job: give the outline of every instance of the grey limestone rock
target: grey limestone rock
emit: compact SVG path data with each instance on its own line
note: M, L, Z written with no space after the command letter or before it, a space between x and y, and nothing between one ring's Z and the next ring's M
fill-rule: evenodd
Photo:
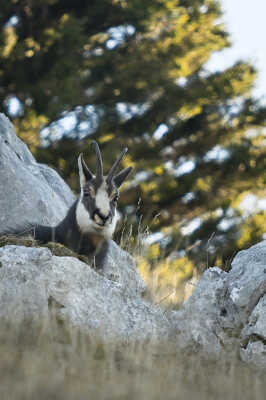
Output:
M26 316L34 319L49 314L49 303L51 299L58 305L57 312L61 318L66 318L74 325L88 332L95 332L105 339L119 338L125 341L134 340L149 340L167 338L169 333L169 322L159 307L155 307L143 299L140 292L135 290L138 285L139 279L137 270L131 271L130 280L123 279L118 282L111 280L100 274L86 264L72 257L61 257L53 256L48 248L30 248L22 246L5 246L0 249L0 261L1 265L0 272L0 318L8 316L21 320ZM121 266L121 270L126 268L124 252L115 248L116 263ZM129 291L129 285L133 286Z
M172 313L172 321L178 334L177 337L179 346L185 349L189 348L193 351L200 350L204 352L207 357L219 357L223 350L224 329L221 323L223 317L226 273L218 268L211 268L206 271L196 287L194 293L185 303L183 309Z
M0 114L0 189L0 233L7 229L28 224L42 224L55 225L64 217L68 209L74 201L75 197L68 186L56 171L45 165L38 164L26 145L17 137L13 126L4 114Z
M49 314L49 304L55 302L58 306L56 311L61 317L68 318L74 325L89 331L99 330L99 334L105 337L120 337L126 339L154 338L167 337L170 324L160 309L145 301L142 296L146 288L145 284L138 271L132 257L113 242L109 240L107 254L100 268L97 272L92 268L73 257L54 257L48 248L32 248L20 246L7 246L0 248L0 318L11 318L18 322L26 319L37 319ZM0 232L10 228L36 223L54 225L61 220L75 199L70 189L54 170L45 165L38 164L25 144L16 136L13 126L4 115L0 113L0 165L1 169L0 180Z
M108 250L105 257L102 261L101 266L101 272L106 278L118 283L122 284L125 288L133 294L144 294L147 288L145 283L143 279L139 273L136 273L136 264L132 256L127 252L122 250L115 242L110 240L108 243Z
M242 346L240 351L240 355L243 360L255 366L257 366L266 370L266 295L263 295L259 300L257 304L251 313L246 325L243 329L242 334Z
M266 257L266 240L246 250L239 252L232 262L232 269L227 273L218 268L210 268L204 273L193 294L187 301L182 309L171 314L172 325L175 330L179 345L183 348L200 349L209 357L218 358L235 350L243 360L266 367Z
M180 310L165 313L158 307L144 300L145 284L138 272L133 258L113 242L109 240L107 256L102 262L101 268L97 271L75 258L53 256L49 249L18 246L7 246L0 248L0 319L12 318L18 321L42 318L49 315L51 301L57 304L56 312L60 318L68 318L72 324L89 332L96 332L105 338L120 338L126 340L138 340L175 338L179 347L196 351L200 350L209 358L217 358L231 354L234 350L245 361L266 370L266 241L238 253L232 263L232 270L227 273L218 268L210 268L203 275L192 295ZM45 165L38 164L24 143L16 136L13 126L4 115L0 113L0 232L12 227L36 223L54 225L60 221L75 199L70 189L54 170Z

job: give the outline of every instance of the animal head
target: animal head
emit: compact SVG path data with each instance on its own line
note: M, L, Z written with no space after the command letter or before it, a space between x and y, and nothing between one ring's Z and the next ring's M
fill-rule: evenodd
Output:
M119 197L119 189L133 168L131 167L126 168L117 174L117 170L120 163L127 151L127 147L123 150L118 158L115 162L107 175L103 175L103 165L101 153L98 145L96 141L92 141L96 152L96 174L94 175L87 166L81 153L78 159L80 186L81 192L77 207L77 222L80 229L83 233L91 232L106 236L111 237L115 228L117 219L116 212L116 208Z

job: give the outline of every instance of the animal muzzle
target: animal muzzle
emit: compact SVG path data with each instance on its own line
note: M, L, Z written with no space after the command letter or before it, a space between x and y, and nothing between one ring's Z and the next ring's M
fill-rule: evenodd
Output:
M94 220L98 225L102 226L106 225L107 222L110 222L111 218L111 213L110 213L107 215L105 215L101 214L99 210L96 210L94 213Z

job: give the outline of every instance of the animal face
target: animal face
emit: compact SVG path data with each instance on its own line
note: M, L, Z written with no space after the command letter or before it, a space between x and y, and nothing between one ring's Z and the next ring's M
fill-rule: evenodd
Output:
M80 229L83 233L94 232L109 237L111 237L114 231L117 219L116 216L116 208L119 196L119 189L131 171L131 167L127 168L116 174L117 167L128 149L124 149L114 164L107 176L103 175L102 157L97 143L93 142L96 151L97 159L97 163L96 176L91 172L87 166L81 154L78 160L81 191L80 197L77 208L77 222Z

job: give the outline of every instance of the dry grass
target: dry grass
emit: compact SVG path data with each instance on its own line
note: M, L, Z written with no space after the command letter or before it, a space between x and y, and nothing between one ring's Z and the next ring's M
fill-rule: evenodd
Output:
M113 399L129 400L194 399L200 400L225 399L249 399L256 400L265 398L266 383L263 376L246 366L234 357L226 361L215 362L207 361L197 354L186 354L178 351L174 343L155 344L149 343L122 343L118 341L110 343L103 343L95 336L93 337L77 331L69 324L59 324L52 316L49 321L36 323L25 323L19 326L1 322L0 335L0 376L1 400L41 400L54 399L58 400Z
M210 400L227 399L259 400L265 398L266 382L262 374L243 364L235 354L225 360L215 361L207 361L199 354L185 353L177 349L176 343L124 343L117 341L103 343L96 334L92 336L78 331L70 324L57 321L52 311L48 320L21 324L10 323L11 319L7 317L6 321L0 321L0 400L85 400L89 399L102 400L152 400L171 399ZM29 242L29 247L36 244Z

